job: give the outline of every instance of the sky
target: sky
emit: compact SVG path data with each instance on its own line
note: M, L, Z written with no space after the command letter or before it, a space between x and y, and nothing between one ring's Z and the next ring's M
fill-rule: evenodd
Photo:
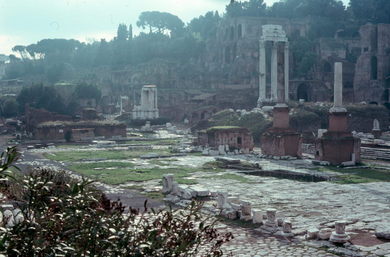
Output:
M103 38L110 40L115 36L117 27L119 23L132 24L136 28L136 22L140 13L144 11L159 11L168 12L179 16L184 22L188 22L193 18L204 14L209 11L218 11L223 14L226 5L231 0L0 0L0 53L4 54L8 54L12 53L12 47L16 45L29 45L45 38L73 38L85 42L89 42ZM265 0L268 6L279 0ZM342 0L346 3L349 0Z

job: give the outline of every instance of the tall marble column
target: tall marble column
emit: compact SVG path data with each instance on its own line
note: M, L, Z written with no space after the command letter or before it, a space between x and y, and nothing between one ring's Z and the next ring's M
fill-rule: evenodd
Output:
M266 57L265 42L262 40L260 40L259 43L259 92L258 107L260 107L263 101L264 102L266 99Z
M287 42L285 42L284 57L284 80L285 78L284 87L284 102L288 102L289 100L289 43Z
M278 98L278 61L277 50L278 43L274 41L273 43L271 57L271 100L276 102Z
M345 112L346 110L343 106L343 79L343 73L342 64L341 62L337 62L335 63L334 76L334 104L330 111L333 112Z

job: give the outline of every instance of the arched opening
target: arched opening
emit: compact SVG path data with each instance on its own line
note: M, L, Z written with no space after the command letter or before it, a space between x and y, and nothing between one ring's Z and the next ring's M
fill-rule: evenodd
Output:
M377 80L378 77L377 72L378 74L377 66L378 68L378 64L377 57L376 56L372 56L371 59L371 79L373 80Z
M300 99L304 99L306 103L307 102L310 101L309 92L309 88L305 83L304 85L303 83L299 85L297 91L297 100L299 101Z
M233 40L234 38L234 29L233 25L230 29L230 40Z
M238 38L241 38L242 36L242 24L239 24L238 27Z
M330 63L326 61L325 61L323 66L324 72L332 72L332 67Z
M230 63L231 61L231 54L230 47L226 47L225 50L225 63Z
M382 95L382 100L383 102L388 103L389 101L389 89L385 89Z

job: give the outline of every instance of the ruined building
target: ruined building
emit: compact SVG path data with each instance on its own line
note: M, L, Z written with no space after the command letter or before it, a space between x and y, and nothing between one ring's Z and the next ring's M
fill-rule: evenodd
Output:
M151 119L155 119L159 118L159 111L157 105L157 87L154 85L145 85L142 89L141 94L141 98L140 105L135 105L133 111L133 119L139 119L144 120Z

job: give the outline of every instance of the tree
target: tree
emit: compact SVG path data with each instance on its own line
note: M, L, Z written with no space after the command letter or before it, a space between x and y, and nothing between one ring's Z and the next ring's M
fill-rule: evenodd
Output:
M143 29L149 28L149 33L156 33L165 34L168 30L171 36L175 35L179 35L183 33L184 27L184 23L180 19L180 18L176 16L169 13L164 12L152 11L144 12L141 13L137 22L137 26Z
M116 40L120 41L124 41L128 40L129 34L128 29L127 31L127 26L124 24L119 24L117 31L117 35Z
M231 0L231 2L227 5L225 9L226 9L226 15L229 17L235 17L242 16L243 14L243 6L241 2L236 2L235 0Z
M216 35L217 27L221 19L218 12L207 12L204 16L200 16L197 18L192 19L190 23L188 25L188 30L192 33L199 34L200 38L204 40L214 38Z
M243 3L243 15L248 16L254 17L258 17L265 16L266 14L266 5L263 0L250 0L248 1Z
M19 111L24 114L24 109L27 103L32 107L40 109L44 109L51 112L55 112L63 114L68 114L67 111L66 106L63 99L59 93L58 93L54 87L46 86L41 85L43 84L34 85L29 87L24 87L20 92L16 100L19 106Z
M390 9L390 2L385 0L351 0L349 5L349 9L355 19L361 23L371 22L374 23L390 23L390 19L389 15Z
M8 99L4 99L1 104L1 116L5 118L15 117L17 115L18 111L18 104L14 98L6 98Z
M74 94L75 97L79 99L88 99L92 98L96 100L97 103L100 100L101 96L101 91L96 86L87 84L78 84L75 89Z
M14 52L18 52L20 56L22 59L23 60L28 59L28 55L26 54L28 54L26 50L26 46L18 45L17 45L12 48L13 53Z

